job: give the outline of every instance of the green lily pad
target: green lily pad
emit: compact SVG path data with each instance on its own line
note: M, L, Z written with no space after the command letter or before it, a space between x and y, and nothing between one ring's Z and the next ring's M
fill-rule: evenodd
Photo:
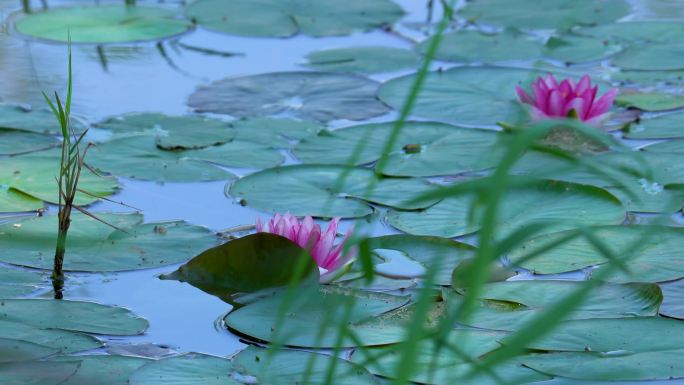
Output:
M603 59L619 51L620 47L618 45L612 44L604 39L599 37L587 37L569 34L551 38L546 42L544 53L548 57L568 63L578 63Z
M122 4L111 4L92 7L70 7L56 8L27 15L16 22L15 26L18 32L34 37L55 41L66 42L70 39L75 43L103 43L126 42L161 39L182 33L190 29L193 25L185 20L177 18L173 12L160 8L137 6L129 6Z
M234 367L230 360L202 354L189 353L178 356L152 361L135 371L130 377L128 384L133 385L169 385L173 384L184 385L239 385L243 384L232 377Z
M15 339L0 338L0 363L27 361L35 360L58 353L58 350L34 343Z
M152 361L148 359L138 357L107 355L89 355L84 356L64 356L53 358L54 361L61 362L71 362L76 361L79 363L79 367L75 374L59 385L83 385L87 384L110 385L128 385L129 376L139 368Z
M516 230L534 223L547 223L545 233L582 226L598 224L620 224L624 219L626 214L622 205L615 197L604 190L590 186L548 181L537 185L510 191L503 200L498 221L498 237L502 238ZM430 235L450 238L475 232L480 229L477 221L479 209L475 213L474 220L470 220L470 211L473 204L473 197L468 194L454 197L448 197L433 206L421 211L407 211L393 210L388 213L388 223L400 230L415 235Z
M116 335L135 335L143 333L148 327L147 321L134 315L127 309L102 305L96 303L64 300L20 299L4 299L0 308L0 321L16 322L41 328L53 328L97 334Z
M25 341L30 342L53 349L60 353L65 354L87 350L100 348L104 345L101 341L91 336L86 334L57 329L45 328L45 329L27 325L23 323L0 321L0 338L6 338L19 339Z
M483 299L464 323L476 327L497 330L514 331L523 328L530 320L543 314L559 300L581 288L586 283L567 281L511 281L486 284ZM594 290L591 296L573 310L566 319L616 318L621 317L655 316L662 299L660 288L654 284L632 284L622 285L606 283ZM447 297L448 306L456 308L464 299L460 294L450 293Z
M236 130L236 140L239 141L251 142L273 148L291 148L293 140L300 140L318 133L323 127L314 122L286 119L262 118L253 118L251 119L242 119L231 122L231 126Z
M44 208L45 204L42 200L34 198L21 192L3 185L0 185L0 212L20 212L37 211Z
M88 154L87 163L102 172L143 180L151 180L161 182L195 182L221 180L226 180L234 178L233 174L206 162L186 157L186 151L166 151L158 148L156 138L150 135L140 134L140 135L120 137L100 144Z
M684 63L682 65L684 45L676 43L670 44L649 44L630 46L615 56L611 61L614 65L627 70L680 70L684 69Z
M631 44L648 43L671 43L681 41L684 37L684 26L679 22L657 21L631 21L627 22L620 22L580 28L577 32L578 34L591 36L610 40L615 42Z
M507 334L501 332L478 330L452 330L440 346L434 339L425 339L418 342L417 353L412 364L409 381L425 384L440 384L487 385L500 383L487 374L481 374L471 378L464 377L474 367L466 359L476 360L481 356L500 347L497 341ZM390 378L395 378L402 358L401 344L379 347L357 348L353 354L352 361L365 366L374 374ZM548 379L548 377L515 363L508 363L494 367L493 371L498 377L515 384L523 384ZM454 352L455 347L461 354Z
M383 171L385 175L411 176L450 175L493 167L497 160L495 145L501 136L493 131L458 127L440 123L428 122L406 122L399 134L396 143L390 151ZM303 140L294 148L294 153L303 163L325 164L360 165L377 161L382 155L387 139L393 131L395 123L380 123L348 127L330 132L321 132L318 136Z
M297 385L301 384L316 385L328 384L329 371L333 369L332 376L336 385L364 385L379 384L378 380L365 369L348 361L327 355L280 349L272 351L252 346L248 346L245 350L238 353L233 359L233 364L238 367L244 375L256 377L260 384L276 384Z
M428 74L413 110L414 114L422 117L475 126L492 125L499 121L514 122L527 115L516 98L515 85L525 86L544 73L523 69L490 67L460 67ZM378 94L381 100L396 109L401 109L414 83L416 75L409 75L388 81L382 85Z
M371 250L377 249L390 250L395 250L404 254L409 259L416 261L427 268L435 268L437 272L434 283L441 285L451 285L451 273L456 266L463 261L475 257L475 248L469 245L440 237L423 237L408 235L388 235L369 239L369 246Z
M249 0L239 0L228 2L220 0L200 0L189 5L186 9L186 15L202 26L213 31L244 36L289 37L299 33L314 36L346 35L358 30L367 30L391 24L401 17L404 13L400 7L388 0L350 0L343 4L333 0L296 0L285 2L274 0L267 0L256 2Z
M179 263L217 243L217 237L204 228L190 225L182 221L172 222L143 223L143 215L135 213L130 214L98 213L97 217L125 231L117 230L81 213L73 213L66 246L67 254L64 263L64 269L74 271L117 271L150 268ZM0 261L38 268L51 269L56 241L57 217L52 215L18 221L0 226Z
M56 146L60 144L60 141L53 137L49 136L19 131L0 129L0 155L13 155L41 150Z
M489 63L536 59L541 57L542 45L540 41L518 32L507 30L498 34L486 34L476 31L463 30L442 35L439 48L435 57L440 60L459 62L468 62ZM426 53L434 38L433 36L417 44L416 49L422 54Z
M659 92L623 92L618 95L615 100L615 104L619 106L630 107L636 108L645 111L658 111L674 109L684 107L684 96Z
M340 48L315 51L307 55L307 61L306 66L319 71L344 72L377 73L391 72L406 69L415 69L418 65L420 61L419 56L414 52L410 50L398 48L378 46L364 46L362 47Z
M200 116L169 116L157 113L138 113L114 117L98 124L99 128L110 130L115 135L138 133L146 133L155 137L157 146L162 149L169 150L181 150L202 148L224 144L232 140L235 136L235 131L231 129L229 123L218 119L211 119Z
M9 129L51 135L61 135L61 128L54 115L51 111L44 109L33 110L29 107L11 104L0 103L0 128ZM73 129L77 132L83 131L84 126L78 121L74 119L71 123Z
M682 158L682 154L628 151L630 152L611 152L583 158L584 161L599 169L601 174L585 165L579 165L560 160L556 157L541 156L537 153L529 153L515 165L516 172L537 175L567 181L604 187L622 201L628 211L641 212L677 212L682 206L682 189L679 184L684 178L684 169L678 166Z
M310 347L351 347L361 345L378 345L400 341L404 335L403 326L393 325L388 322L372 322L374 318L404 305L409 301L409 297L402 297L379 293L364 292L334 288L300 287L290 292L286 290L277 292L267 297L248 304L228 314L224 319L226 326L235 331L263 341L276 342L291 346ZM338 341L339 323L343 320L347 321L344 326L354 333L356 338L352 339L347 336Z
M268 233L256 233L226 243L203 252L171 274L161 276L162 279L177 280L188 283L204 291L224 299L229 299L233 294L241 292L249 292L272 287L284 286L290 283L303 262L302 278L311 277L318 281L318 267L309 253L288 239L280 236Z
M671 140L647 146L642 149L645 151L654 152L675 153L684 154L684 139L677 139L675 140Z
M0 298L7 298L18 297L29 294L37 289L37 287L46 281L39 275L33 272L7 268L0 265ZM0 229L0 238L4 236L3 231ZM1 331L0 336L2 336Z
M60 154L55 150L35 153L0 159L0 185L4 185L37 199L51 203L57 203L59 198L58 189L56 178L59 174ZM115 179L99 176L84 168L81 175L78 187L90 193L96 197L77 192L74 203L78 205L85 205L93 203L100 197L105 197L113 194L118 188L118 184ZM37 202L15 195L10 198L10 207L16 204L35 207Z
M378 83L372 80L357 75L316 72L278 72L219 80L199 88L190 96L188 104L200 112L208 112L226 114L238 117L265 117L280 114L288 114L300 119L326 122L337 119L362 120L387 113L389 109L376 98Z
M660 314L673 318L684 319L684 280L678 280L678 281L662 283L660 285L663 292L664 299L660 309Z
M382 205L412 209L429 206L435 201L412 203L412 199L430 190L431 186L422 180L403 178L378 178L372 170L340 166L316 165L295 165L275 168L251 174L238 180L230 186L228 193L243 204L263 211L280 212L289 212L294 216L343 217L362 217L370 214L372 210L368 202ZM370 183L376 183L373 191L367 191ZM400 196L395 193L402 190Z
M75 373L78 368L78 362L62 362L40 361L30 361L28 362L6 363L0 365L0 382L4 385L59 385Z
M618 0L604 0L600 1L586 0L548 0L541 2L530 0L517 1L513 8L507 0L479 0L468 3L461 11L460 16L479 23L530 29L566 29L578 25L588 25L601 24L614 21L628 15L632 11L628 1Z
M684 277L684 263L679 256L678 250L684 243L684 229L676 227L621 226L596 227L593 232L597 238L603 240L608 248L618 258L623 257L632 274L616 271L604 279L614 282L659 282L672 280ZM530 240L518 248L511 251L508 256L512 262L540 274L552 274L571 271L594 265L599 265L598 269L608 262L585 238L577 238L524 262L520 261L525 255L568 234L566 233L545 234ZM634 245L634 240L644 239L638 245Z
M522 361L527 366L546 373L566 377L589 380L644 380L677 378L684 376L684 368L679 364L684 356L684 351L681 347L684 326L683 322L657 317L640 317L628 319L594 319L570 321L560 324L551 334L532 344L532 348L544 350L559 350L564 352L523 357Z
M615 81L638 84L644 86L657 86L663 84L681 84L684 80L684 71L650 71L625 70L611 74L611 80Z
M647 119L642 119L637 123L632 123L623 136L633 139L657 139L680 138L684 138L684 113L676 113L674 114L669 114Z

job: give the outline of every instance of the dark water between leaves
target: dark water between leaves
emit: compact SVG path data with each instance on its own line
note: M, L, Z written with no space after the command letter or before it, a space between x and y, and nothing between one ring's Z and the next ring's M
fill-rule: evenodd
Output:
M411 48L411 42L392 33L376 31L340 37L314 38L300 35L289 39L264 39L227 36L199 28L176 38L153 44L74 45L74 112L89 122L97 122L107 117L132 112L158 112L174 115L191 113L186 98L199 86L221 78L281 71L303 70L304 57L313 50L360 45L376 45ZM179 352L199 352L222 356L232 355L246 346L218 323L230 309L230 305L187 284L160 280L156 276L176 270L174 265L161 268L119 273L73 273L68 275L64 298L122 306L149 320L151 328L142 336L108 339L111 345L149 343L168 347ZM156 183L120 178L121 190L112 199L140 209L148 222L179 219L217 231L253 224L257 216L268 218L265 214L240 205L224 195L225 182L187 183ZM66 81L66 45L22 39L6 24L0 38L0 76L3 86L0 90L1 100L43 106L42 96L35 90L62 90ZM409 14L402 21L424 22L427 16L424 0L397 0ZM384 267L388 273L418 271L420 266L408 260L397 260ZM398 232L386 224L377 221L364 229L371 236ZM92 211L130 211L126 207L101 201L92 207ZM3 19L19 8L19 1L1 0L0 8ZM397 115L392 112L368 122L392 121ZM565 279L584 279L584 271L559 276ZM373 75L374 80L383 81L404 73ZM344 127L353 123L341 120L331 122L330 127ZM420 32L406 28L405 36L422 37ZM241 177L254 170L229 170ZM35 292L36 297L51 297L51 291ZM648 383L684 384L684 380ZM684 219L678 214L672 218L682 224ZM437 62L433 68L454 65ZM532 278L529 274L522 273L517 279ZM642 145L649 142L632 141L630 145ZM294 162L293 156L285 153L289 162ZM105 134L95 131L93 137ZM465 242L476 242L468 237Z

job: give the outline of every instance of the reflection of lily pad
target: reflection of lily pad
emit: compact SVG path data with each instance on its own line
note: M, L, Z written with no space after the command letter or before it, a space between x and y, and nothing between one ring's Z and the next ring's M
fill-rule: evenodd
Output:
M472 62L489 63L520 60L530 60L539 58L541 54L542 43L524 34L507 31L497 34L486 34L475 31L463 30L443 35L436 58L440 60L459 62ZM417 50L422 53L426 53L434 37L430 37L417 45Z
M106 306L95 303L87 302L59 300L27 299L5 299L0 310L0 321L9 321L42 328L53 328L97 334L116 335L135 335L143 333L148 327L147 321L132 314L129 310L117 307Z
M684 330L683 322L657 317L644 317L629 319L599 319L568 321L559 325L551 334L532 344L533 348L543 350L557 350L563 352L526 356L521 359L526 366L545 373L584 380L639 380L668 379L684 377L684 366L680 365L684 357L684 349L682 349L682 337Z
M637 123L632 123L624 136L633 139L657 139L680 138L684 138L684 113L677 113L673 114L663 115L647 119L642 119Z
M66 42L70 36L72 42L83 43L101 43L124 42L147 40L155 40L179 34L191 28L191 22L176 18L173 12L159 8L136 6L127 6L123 4L90 7L72 7L56 8L28 15L17 21L16 28L19 32L30 36L50 40Z
M341 48L315 51L307 55L307 66L316 70L322 71L345 72L377 73L397 71L403 69L412 69L418 66L419 58L415 52L409 50L397 48L377 46Z
M67 242L68 256L64 262L64 270L89 271L113 271L152 268L181 262L216 244L217 238L205 229L182 222L142 223L142 214L97 214L99 218L127 232L126 233L112 228L80 213L74 213ZM57 224L56 216L44 216L0 226L0 260L9 263L47 269L52 267Z
M530 29L566 29L576 25L588 25L599 24L614 21L628 15L631 10L629 2L621 0L545 0L541 2L534 0L518 0L513 7L508 0L479 0L468 3L461 11L461 16L479 23Z
M214 82L208 86L201 87L190 96L189 105L198 111L227 114L238 117L260 117L287 114L303 119L325 122L336 119L362 120L387 113L388 108L376 98L378 83L367 78L354 75L316 72L279 72L236 78L228 78Z
M51 203L58 203L58 184L55 179L59 173L60 156L59 151L47 151L0 159L0 185L4 185L35 198ZM83 168L78 187L96 196L106 197L117 191L118 185L115 179L96 175L89 170ZM74 203L80 205L94 203L98 198L78 192ZM29 203L25 199L23 203ZM19 198L15 196L14 201Z
M366 30L391 24L404 14L402 9L389 0L349 0L342 3L335 0L293 0L284 2L279 0L234 0L230 1L218 0L199 0L187 6L186 15L202 26L214 31L238 35L276 37L288 37L300 33L315 36L344 35L357 30Z
M372 170L361 168L321 165L296 165L269 169L246 176L235 182L229 189L228 193L243 204L263 211L282 212L288 211L297 216L309 215L323 217L361 217L369 214L373 211L367 202L408 209L425 207L435 202L412 202L412 199L430 190L431 186L422 180L405 178L378 178ZM367 187L374 182L376 186L371 190Z
M548 181L537 185L510 191L503 200L499 215L498 237L503 237L531 223L547 223L544 232L550 232L593 224L619 224L625 219L625 210L616 198L604 190L595 187ZM479 229L478 220L481 210L476 207L475 216L471 222L470 210L475 201L469 194L453 197L448 197L433 206L421 211L404 211L394 210L389 212L388 221L391 225L410 234L454 237L474 232Z
M0 155L13 155L45 149L56 146L60 143L55 137L31 133L12 130L8 130L0 129Z
M514 122L527 115L515 98L515 85L524 86L532 82L541 72L520 69L489 67L479 68L465 67L430 73L427 77L414 107L414 114L423 117L470 125L492 125L499 121ZM379 98L394 108L401 108L414 84L416 74L387 81L380 89Z
M594 233L617 258L621 258L630 270L630 274L615 270L606 280L614 282L657 282L673 280L684 277L684 262L680 257L680 251L684 246L684 229L672 227L625 226L609 226L596 228ZM577 238L524 262L521 260L524 256L567 235L566 233L545 234L532 239L512 251L509 255L510 261L540 274L552 274L576 270L599 264L598 270L603 269L608 260L585 238ZM635 245L634 242L640 239L644 240Z
M407 122L399 133L396 143L390 151L388 160L382 171L386 175L413 176L447 175L479 170L494 166L496 161L494 145L499 140L499 136L495 131L456 127L442 123L424 122ZM328 132L322 132L318 136L303 140L294 150L295 155L304 163L352 165L360 165L376 161L381 157L387 140L394 128L394 123L381 123L355 126ZM415 151L411 151L411 146L416 147Z

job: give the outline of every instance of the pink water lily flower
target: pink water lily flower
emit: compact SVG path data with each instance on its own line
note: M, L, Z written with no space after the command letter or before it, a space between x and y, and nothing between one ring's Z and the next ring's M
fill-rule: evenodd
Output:
M544 78L540 77L532 83L533 97L520 87L515 88L520 101L531 106L535 119L552 118L564 118L570 116L576 116L580 121L591 124L596 124L600 122L611 107L617 94L617 89L613 88L597 100L598 85L592 86L590 77L586 74L575 84L572 80L566 79L559 83L553 75L549 74ZM571 114L572 109L575 113Z
M321 282L327 283L338 277L342 272L342 268L348 265L356 255L354 248L343 254L345 243L351 235L352 229L348 230L342 241L334 245L337 234L337 230L340 218L333 218L325 232L316 224L310 215L301 220L287 213L282 216L277 213L268 222L266 227L258 217L255 225L257 232L266 232L282 236L289 239L310 253L319 267L321 274Z

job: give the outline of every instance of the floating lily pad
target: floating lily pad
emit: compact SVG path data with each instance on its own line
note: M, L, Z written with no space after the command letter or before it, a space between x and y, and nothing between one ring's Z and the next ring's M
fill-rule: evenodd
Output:
M451 273L456 266L464 260L475 257L475 248L469 245L451 240L438 237L421 237L409 235L389 235L370 239L369 246L371 250L377 249L394 250L404 253L406 257L419 263L427 268L436 268L435 284L446 285L450 285L451 281Z
M642 149L645 151L658 152L673 153L677 153L684 154L684 139L678 139L674 140L671 140L647 146Z
M398 48L378 46L340 48L317 51L308 54L306 66L319 71L346 72L375 73L391 72L406 69L415 69L418 65L420 61L419 56L414 52L410 50Z
M621 68L629 70L679 70L684 69L684 65L681 60L684 60L684 44L647 44L628 47L613 58L612 63Z
M406 176L448 175L484 169L495 166L497 159L497 150L495 145L501 136L494 131L459 127L433 122L407 122L402 129L382 171L385 175ZM376 161L381 157L387 140L395 128L393 123L380 123L348 127L330 132L323 131L318 136L303 140L295 148L294 153L303 163L351 165L360 165Z
M647 119L642 119L637 123L633 123L629 126L628 130L623 136L633 139L656 139L679 138L684 138L684 113L676 113L674 114L669 114Z
M44 109L32 110L30 107L17 105L0 103L0 128L31 132L39 134L58 135L61 133L61 128L54 115L51 111ZM84 126L78 121L72 120L71 124L73 129L77 132L83 131Z
M39 285L44 284L44 279L36 273L22 270L12 269L0 266L0 298L10 298L17 297L29 294L37 289ZM3 231L0 229L0 238L4 237Z
M0 129L0 155L13 155L41 150L61 144L55 137L31 133L12 130L8 130Z
M564 352L523 357L522 362L527 366L546 373L566 377L589 380L637 380L670 379L684 376L684 368L679 364L684 357L684 351L681 347L684 326L683 322L657 317L642 317L629 319L594 319L570 321L560 324L551 334L532 344L532 348L544 350L559 350Z
M37 199L52 203L57 203L59 198L56 178L59 174L60 154L56 151L47 151L0 159L0 185L4 185ZM105 197L111 195L119 188L115 179L98 176L84 168L79 181L79 188L88 192L96 197L77 192L74 203L78 205L84 205L92 203L98 200L98 196ZM15 194L9 198L11 206L20 205L35 207L36 202ZM0 192L0 196L5 195Z
M0 382L4 385L58 385L74 374L78 367L78 362L62 362L40 361L30 361L28 362L8 363L0 364Z
M235 182L230 188L228 193L243 204L263 211L280 212L288 212L297 216L311 215L321 217L361 217L369 214L373 211L367 202L394 207L411 209L429 206L434 201L413 203L412 199L430 190L431 186L422 180L403 178L378 178L372 170L340 166L314 165L296 165L269 169L246 176ZM368 186L375 182L374 188L370 192ZM399 190L403 194L395 194Z
M36 211L44 208L45 204L42 200L34 198L19 191L9 188L6 186L0 185L0 212L19 212Z
M662 283L660 285L663 292L664 299L660 309L660 314L668 317L681 319L684 320L684 280L678 280L678 281Z
M669 43L678 42L684 39L684 27L681 22L651 21L631 21L627 22L620 22L580 28L577 32L582 35L587 35L609 40L615 42L631 44L646 43Z
M527 115L516 98L515 85L525 86L544 73L523 69L488 67L462 67L428 74L415 105L413 113L418 116L469 125L492 125L499 121L514 122ZM381 100L398 110L402 107L414 83L416 75L409 75L385 82L378 93Z
M486 34L476 31L463 30L443 35L438 51L435 57L440 60L459 62L468 62L489 63L536 59L541 57L542 45L540 41L521 33L508 30L498 34ZM435 37L431 37L418 44L416 48L420 53L425 54Z
M128 42L148 40L156 40L179 34L188 30L193 26L190 22L177 18L173 12L160 8L137 6L129 6L122 4L111 4L91 7L72 7L56 8L27 15L16 22L15 26L18 32L30 36L54 41L67 42L70 36L72 42L79 43L101 43Z
M548 57L568 63L578 63L603 59L619 51L620 47L605 40L599 37L586 37L570 34L551 38L546 42L544 53Z
M655 86L663 84L681 84L684 80L684 71L648 71L628 70L611 74L611 79L615 81L638 84L644 86Z
M304 347L349 347L361 345L378 345L400 341L404 334L403 326L393 325L388 322L372 323L373 318L405 305L409 301L408 297L402 297L379 293L364 292L334 288L305 287L296 289L292 292L281 291L231 312L224 320L227 327L238 332L263 341L274 341L288 345ZM338 332L341 320L346 320L344 327L351 330L356 338L352 339L347 336L338 341ZM287 307L282 306L287 298Z
M107 355L91 355L87 356L67 356L57 357L52 360L59 362L65 361L70 362L75 361L79 363L79 367L75 374L59 385L82 385L87 384L110 385L129 385L128 378L133 372L142 366L150 362L152 360L138 357Z
M440 345L435 340L427 339L418 342L417 353L411 367L409 381L425 384L445 384L456 383L466 385L484 385L500 383L489 374L481 374L471 378L466 377L467 372L475 368L466 359L476 360L481 356L500 347L498 340L504 337L505 333L492 331L476 330L452 330ZM374 374L390 378L395 378L402 362L402 344L379 347L357 348L352 357L352 361L365 366ZM529 369L523 367L517 363L508 363L503 365L497 365L493 371L496 376L516 384L523 384L548 379L548 377ZM457 348L459 353L455 352Z
M205 28L215 31L230 34L249 36L280 37L289 37L299 33L316 36L345 35L358 30L367 30L392 24L404 14L400 7L388 0L352 0L341 3L335 0L296 0L285 2L277 0L267 0L256 2L249 0L238 0L227 2L220 0L200 0L189 5L186 9L186 15Z
M674 109L684 107L684 96L675 94L670 94L659 92L622 92L615 98L615 104L619 106L631 107L646 111L657 111Z
M231 122L231 126L236 130L236 140L239 141L251 142L273 148L291 148L293 140L300 140L318 133L323 127L314 122L286 119L260 118L254 118L252 119L242 119Z
M588 25L601 24L614 21L628 15L632 11L628 1L618 0L549 0L541 2L533 0L524 0L516 2L513 8L507 0L478 0L469 3L461 10L460 15L466 19L480 23L501 26L507 26L530 29L566 29L578 25Z
M8 338L19 339L37 344L53 349L62 354L70 353L99 348L103 346L102 342L95 338L86 334L57 329L48 328L44 329L27 325L23 323L0 321L0 338Z
M620 202L615 197L604 190L595 187L548 181L537 185L510 191L503 200L499 215L497 235L502 238L516 230L534 223L548 223L545 232L550 232L582 226L598 224L619 224L625 219L625 211ZM479 229L478 219L481 208L476 210L473 221L469 220L471 207L474 202L473 197L468 194L455 197L448 197L433 206L421 211L407 211L393 210L389 212L387 219L390 224L400 230L415 235L429 235L447 237L454 237L474 232Z
M146 133L155 137L157 146L162 149L171 150L180 150L201 148L223 144L233 140L236 134L227 121L212 119L200 116L171 116L155 113L139 113L114 117L98 124L99 128L110 130L115 135L138 133Z
M172 357L150 362L146 365L141 367L130 376L129 385L168 385L172 384L195 385L242 385L244 382L239 382L231 376L235 370L233 364L229 360L217 357L202 354L192 353Z
M53 328L97 334L116 335L135 335L143 333L148 327L147 321L134 315L127 309L102 305L96 303L75 301L59 300L27 299L4 299L0 308L0 321L16 322L41 328Z
M672 280L684 277L684 263L679 256L678 250L684 247L684 229L676 227L621 226L607 226L594 229L594 233L597 238L604 241L605 245L617 257L622 259L630 270L631 274L615 271L606 279L613 282L659 282ZM511 252L508 256L512 262L540 274L552 274L571 271L598 264L601 270L608 261L584 238L578 238L558 246L528 261L520 261L525 255L566 235L564 232L544 235L534 238ZM635 240L641 240L638 244L634 244Z
M387 113L389 109L376 98L378 83L364 77L348 74L341 74L318 72L279 72L236 78L229 78L213 82L208 86L199 87L190 97L188 104L200 112L208 112L226 114L238 117L263 117L281 114L287 114L301 119L325 122L336 119L362 120Z
M127 214L97 213L100 219L117 227L123 231L117 230L81 213L72 213L66 256L63 269L75 271L111 271L130 270L157 267L182 262L205 249L216 244L217 238L204 228L190 225L182 221L174 222L143 223L142 214ZM26 266L47 269L52 268L54 251L56 241L57 217L51 215L0 225L0 261Z
M219 246L206 250L172 273L160 278L176 280L188 283L204 291L224 299L229 299L233 294L241 292L249 292L272 287L284 286L290 283L298 270L302 277L313 276L318 283L318 268L310 254L288 239L280 236L268 233L257 233L231 241Z
M88 154L87 163L102 172L143 180L150 180L162 182L195 182L221 180L226 180L234 178L233 174L206 162L186 157L186 151L170 151L158 149L155 136L142 134L117 138L101 144Z
M249 345L245 350L238 353L233 359L234 365L238 367L243 375L256 377L260 384L272 384L295 385L303 384L314 385L323 385L329 382L328 378L331 370L335 385L370 385L380 383L366 369L348 361L327 355L290 350L279 349L274 351L269 351Z
M15 339L0 338L0 363L27 361L35 360L55 354L59 352L58 350L34 343Z

